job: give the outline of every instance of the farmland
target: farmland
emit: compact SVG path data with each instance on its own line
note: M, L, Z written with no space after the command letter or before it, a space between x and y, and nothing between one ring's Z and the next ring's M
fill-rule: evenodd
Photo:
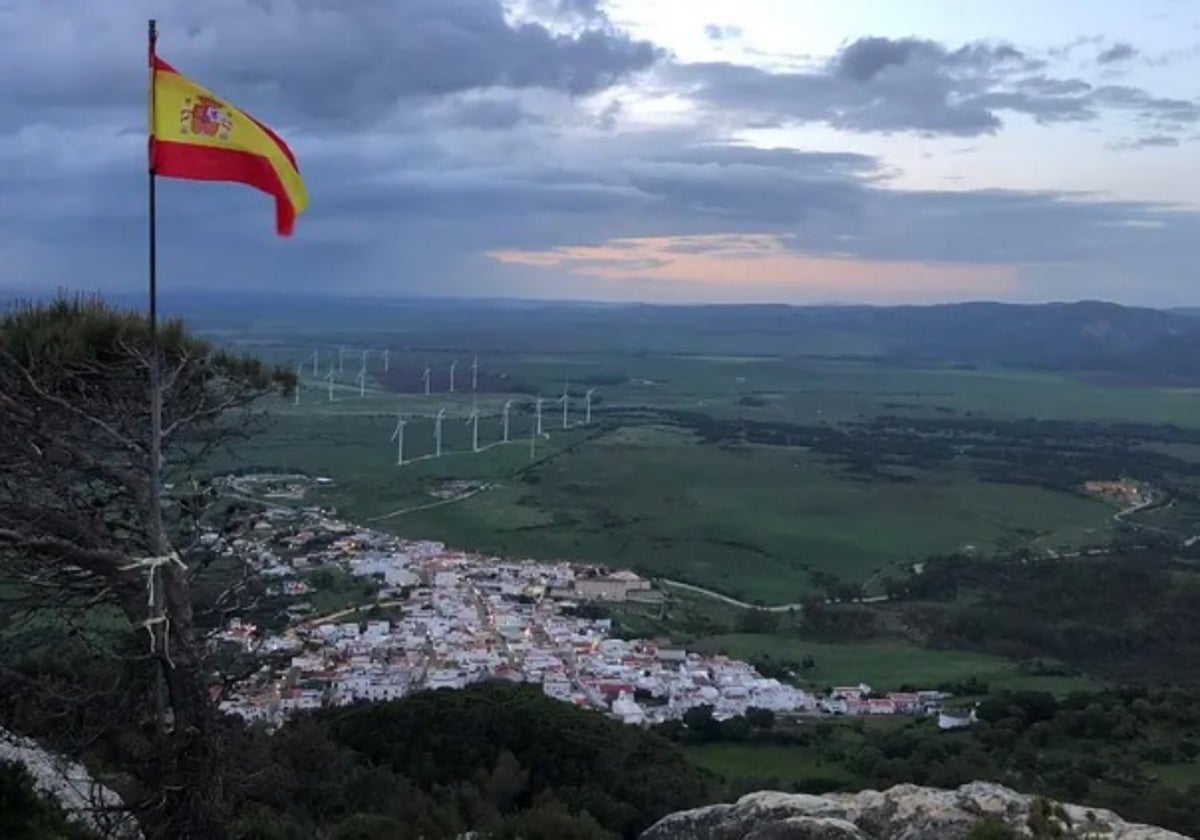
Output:
M747 657L775 671L811 658L797 677L810 685L865 679L888 688L908 683L976 680L994 687L1046 689L1059 694L1090 685L1093 666L1108 679L1133 674L1053 630L1055 595L1037 587L1038 570L1013 584L1001 564L964 583L969 593L925 593L904 583L940 556L971 563L1015 556L1059 561L1158 533L1189 534L1200 517L1200 423L1196 389L1078 375L1070 370L891 356L888 343L863 333L816 329L798 335L775 323L779 312L674 314L671 310L539 309L518 306L358 310L352 325L332 310L328 318L277 317L211 328L220 344L299 369L300 396L266 399L266 431L212 462L213 471L297 471L329 478L315 500L370 526L506 556L595 562L702 587L751 604L767 605L901 595L899 601L787 619L780 627L750 627L742 610L675 589L664 609L617 608L612 612L625 635L671 637L681 644ZM1122 504L1080 492L1086 479L1121 477L1147 483L1166 501L1121 522L1113 518ZM987 598L990 586L1019 586L1046 607L1036 643ZM1147 562L1132 556L1122 562L1182 581L1165 558ZM953 588L961 574L938 564L937 586ZM1004 629L1004 639L972 635L976 621ZM435 416L442 411L442 457L435 457ZM404 465L393 433L404 419ZM1097 623L1097 611L1079 605L1079 621ZM1165 615L1183 607L1163 595ZM537 435L537 399L542 399L542 435ZM1024 667L1046 653L1051 666Z
M370 360L363 395L355 383L358 355L348 352L330 402L326 383L305 367L299 406L284 398L272 402L270 427L219 466L297 470L329 476L335 483L322 498L347 515L412 535L505 554L595 561L706 586L750 602L793 602L811 591L822 575L857 582L876 593L878 580L931 554L1104 544L1111 537L1113 506L1034 477L1006 474L970 458L930 460L910 452L897 461L885 447L875 456L866 449L911 422L931 424L920 441L945 441L962 432L931 425L986 416L1006 422L1153 423L1181 420L1191 397L1185 392L1104 388L1050 375L1008 371L894 370L868 363L736 356L511 353L480 357L480 390L468 394L471 353L392 352L386 374L377 355ZM430 488L449 478L486 483L488 488L457 504L430 507ZM420 382L407 382L429 365L442 389L452 360L458 361L458 391L424 394ZM392 435L398 414L406 418L405 466L398 468ZM443 458L433 459L433 415L444 408ZM542 393L544 436L533 439L533 398ZM471 427L465 422L474 405L479 411L479 454L472 453ZM302 359L308 346L271 346L270 355ZM510 444L502 444L502 406L511 399ZM583 394L594 388L593 423L584 425ZM562 429L560 394L570 387L569 429ZM830 451L829 441L849 428L851 436ZM1167 449L1157 455L1188 464ZM853 451L864 453L855 464L846 457Z

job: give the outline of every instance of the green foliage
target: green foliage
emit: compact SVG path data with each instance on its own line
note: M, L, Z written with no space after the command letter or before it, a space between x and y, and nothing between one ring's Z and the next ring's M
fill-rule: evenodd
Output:
M569 808L589 811L606 826L625 835L645 827L657 817L703 799L708 787L703 775L690 770L680 755L665 742L600 716L545 697L537 687L482 684L462 691L424 692L391 705L363 705L328 714L327 720L337 738L376 765L389 767L423 788L469 778L481 767L497 768L485 788L496 790L496 774L513 775L512 757L528 772L527 796L550 790ZM512 800L513 782L498 785Z
M1200 680L1200 582L1190 561L1178 561L1170 551L1146 550L1138 552L1034 563L1000 559L935 558L927 562L923 573L912 578L904 595L913 601L901 608L902 618L933 646L973 649L1024 659L1056 660L1071 667L1120 679L1186 681Z
M899 419L889 435L872 426L826 426L796 422L742 419L743 407L715 405L707 415L658 406L607 412L604 427L555 431L539 447L539 462L530 466L527 446L499 446L467 458L471 434L463 423L445 424L445 457L420 461L401 471L390 468L375 442L391 433L394 394L343 395L333 404L309 391L300 407L278 404L281 421L225 466L249 464L332 476L338 483L320 498L356 520L409 510L379 526L499 554L612 562L613 556L639 571L708 587L753 603L791 603L817 591L843 600L882 591L882 575L906 558L949 552L971 543L984 551L1034 543L1051 546L1103 540L1112 526L1110 506L1063 490L1069 478L1052 485L1014 473L1008 482L977 480L983 460L944 460L941 449L954 453L953 441L909 440ZM405 396L411 417L406 439L408 458L430 454L435 404ZM461 503L429 508L428 484L445 477L487 481L496 486ZM870 613L832 613L823 638L870 637ZM496 440L502 396L480 396L483 443ZM528 438L528 414L513 410L513 440ZM698 393L720 387L701 367L696 372ZM863 466L865 447L881 448L876 467ZM1053 462L1054 444L1036 453L1035 463ZM799 404L780 406L784 416L802 416ZM448 398L452 416L470 410ZM648 394L629 394L630 399L646 402Z
M965 836L964 840L1018 840L1022 835L1000 818L994 817L988 817L973 826Z
M96 835L74 823L68 822L60 808L55 804L39 796L34 789L32 781L24 767L20 764L0 762L0 836L6 840L96 840Z
M1051 802L1043 797L1037 797L1032 804L1027 818L1026 824L1034 838L1050 840L1057 838L1067 838L1072 836L1070 818L1065 809L1060 804Z
M315 569L305 576L315 591L305 598L312 604L315 615L323 615L352 606L368 604L375 599L380 587L376 581L366 577L352 575L335 566L327 565Z
M79 296L72 298L60 297L49 303L28 303L17 306L0 318L0 352L37 375L41 385L51 391L68 384L77 389L81 380L90 384L112 383L114 371L128 367L136 375L137 368L130 365L131 353L147 352L151 344L150 324L145 314L115 308L98 298ZM209 376L240 380L260 389L277 386L286 392L295 384L294 374L281 368L275 368L252 356L215 351L210 343L188 332L180 319L170 319L158 325L158 340L166 370L186 357L199 358L210 356Z
M274 735L236 739L239 795L238 838L289 840L299 832L331 831L330 837L443 837L470 830L493 831L503 838L571 837L590 838L631 837L665 814L707 802L717 793L712 778L686 761L678 749L660 737L545 697L538 688L499 683L475 685L460 691L424 692L393 703L360 705L324 711L289 723Z
M618 835L605 830L595 819L585 812L577 815L570 813L561 803L551 800L536 805L531 809L507 818L493 836L498 840L611 840Z
M803 683L817 688L865 682L878 690L898 690L904 687L937 688L944 686L973 689L969 691L957 690L956 694L977 693L989 683L997 685L1010 680L1022 680L1017 664L999 656L969 651L928 649L907 642L887 641L845 644L807 641L783 636L733 634L699 638L692 647L704 652L721 653L752 662L761 670L779 672L784 678L791 671Z

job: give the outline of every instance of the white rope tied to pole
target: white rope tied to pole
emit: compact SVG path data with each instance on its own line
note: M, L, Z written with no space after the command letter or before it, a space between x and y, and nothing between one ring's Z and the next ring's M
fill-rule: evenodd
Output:
M187 567L175 551L167 555L141 558L119 568L123 571L135 569L145 569L147 573L148 606L152 611L156 605L155 592L155 580L157 571L160 567L174 563L186 572ZM166 614L150 616L139 625L149 633L150 653L155 654L155 639L154 626L160 624L164 625L164 656L169 666L173 667L169 652L169 638L170 622Z

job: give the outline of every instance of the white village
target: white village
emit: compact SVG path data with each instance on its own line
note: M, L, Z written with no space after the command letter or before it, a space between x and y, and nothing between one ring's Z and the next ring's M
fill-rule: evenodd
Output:
M681 650L659 641L614 638L611 619L574 615L587 602L658 601L664 597L649 581L629 571L609 571L579 564L518 561L451 549L438 542L408 540L349 524L319 506L270 506L249 535L229 540L212 531L203 538L218 553L244 561L252 573L271 581L270 592L292 597L287 628L269 633L236 616L214 637L214 644L235 646L261 663L256 672L220 697L222 711L274 727L298 711L365 701L389 701L420 690L461 688L473 682L499 679L540 685L546 696L606 713L630 725L649 725L680 718L691 708L708 705L717 720L739 716L754 708L790 715L937 715L942 729L969 725L971 718L948 715L941 705L950 696L937 690L874 695L868 685L838 686L822 696L762 675L747 662ZM308 574L324 566L379 583L374 600L320 616L312 615ZM244 494L252 488L275 498L303 499L308 479L295 476L242 476L226 480Z

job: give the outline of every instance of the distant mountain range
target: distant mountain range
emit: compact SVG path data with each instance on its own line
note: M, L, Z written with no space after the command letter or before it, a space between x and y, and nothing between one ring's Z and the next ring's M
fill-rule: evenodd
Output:
M465 349L481 352L613 352L819 356L867 358L898 365L996 366L1072 372L1110 382L1187 385L1200 383L1200 308L1161 310L1094 301L1021 305L983 302L917 306L660 305L582 303L563 301L355 298L280 293L178 293L163 295L163 311L186 317L198 330L273 340L343 341L349 346L387 342L395 347ZM115 303L136 308L145 304L139 296L114 297Z
M1164 383L1196 381L1200 374L1200 310L1186 312L1127 307L1105 302L1086 302L1033 305L974 303L888 308L845 307L802 310L811 325L838 332L869 336L882 344L883 355L894 359L1073 371Z

